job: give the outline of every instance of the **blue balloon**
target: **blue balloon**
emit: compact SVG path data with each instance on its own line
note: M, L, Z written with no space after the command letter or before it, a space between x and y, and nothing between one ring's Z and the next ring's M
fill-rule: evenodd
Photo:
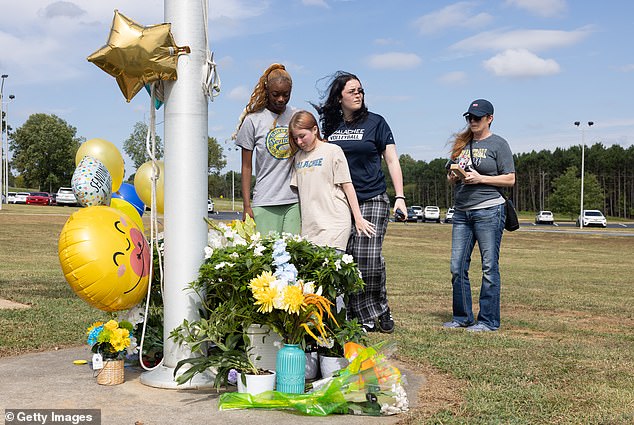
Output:
M122 183L118 191L111 194L113 198L119 198L124 200L130 203L138 212L141 217L145 210L145 206L143 202L139 197L135 189L134 185L127 183Z

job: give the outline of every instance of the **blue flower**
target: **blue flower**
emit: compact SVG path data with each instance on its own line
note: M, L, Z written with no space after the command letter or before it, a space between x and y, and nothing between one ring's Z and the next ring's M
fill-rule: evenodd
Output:
M229 373L228 374L228 382L233 385L235 385L237 382L238 377L238 373L236 369L230 369Z
M286 246L287 246L285 241L281 239L279 239L274 242L273 247L273 256L280 255L286 253Z
M285 241L279 239L274 242L272 255L273 257L273 264L277 266L282 266L287 263L291 260L290 254L286 250L286 245Z
M91 330L88 336L88 341L87 339L88 344L92 346L93 345L97 343L97 339L100 333L102 332L104 325L101 325Z
M298 272L296 268L293 264L284 263L275 270L274 276L280 280L284 281L288 283L291 282L295 282L296 278L297 278Z

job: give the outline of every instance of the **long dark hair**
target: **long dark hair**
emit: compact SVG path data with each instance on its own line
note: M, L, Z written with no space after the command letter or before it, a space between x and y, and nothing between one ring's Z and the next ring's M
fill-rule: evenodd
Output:
M341 107L342 92L347 82L351 80L356 80L360 82L360 80L356 75L343 71L337 71L334 75L330 77L331 81L322 98L322 103L319 105L312 104L319 114L321 125L325 139L336 130L343 121L343 115ZM360 109L354 112L352 119L349 123L354 124L364 121L368 115L368 110L365 104L365 98Z

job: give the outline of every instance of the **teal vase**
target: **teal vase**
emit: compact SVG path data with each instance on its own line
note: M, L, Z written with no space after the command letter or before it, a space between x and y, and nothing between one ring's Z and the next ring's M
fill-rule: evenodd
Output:
M301 394L304 392L305 384L305 377L306 357L304 351L300 348L298 344L286 344L277 352L276 367L276 391L287 393Z

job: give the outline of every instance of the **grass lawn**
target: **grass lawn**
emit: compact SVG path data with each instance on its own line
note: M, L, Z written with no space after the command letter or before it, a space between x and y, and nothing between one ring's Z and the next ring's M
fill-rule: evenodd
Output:
M451 288L449 270L451 225L391 223L386 237L385 254L388 267L388 293L397 328L393 335L371 334L372 339L388 338L398 341L398 357L412 369L424 375L427 382L419 395L418 408L403 417L403 423L475 424L634 424L634 255L634 237L602 235L602 231L574 232L519 231L505 234L502 245L502 328L496 333L469 334L461 330L443 330L440 323L451 318ZM8 205L0 213L0 298L31 305L30 309L0 310L0 356L85 344L85 328L105 314L87 305L73 294L62 275L57 256L57 237L72 208ZM475 287L479 287L480 271L478 252L473 257L471 277Z

